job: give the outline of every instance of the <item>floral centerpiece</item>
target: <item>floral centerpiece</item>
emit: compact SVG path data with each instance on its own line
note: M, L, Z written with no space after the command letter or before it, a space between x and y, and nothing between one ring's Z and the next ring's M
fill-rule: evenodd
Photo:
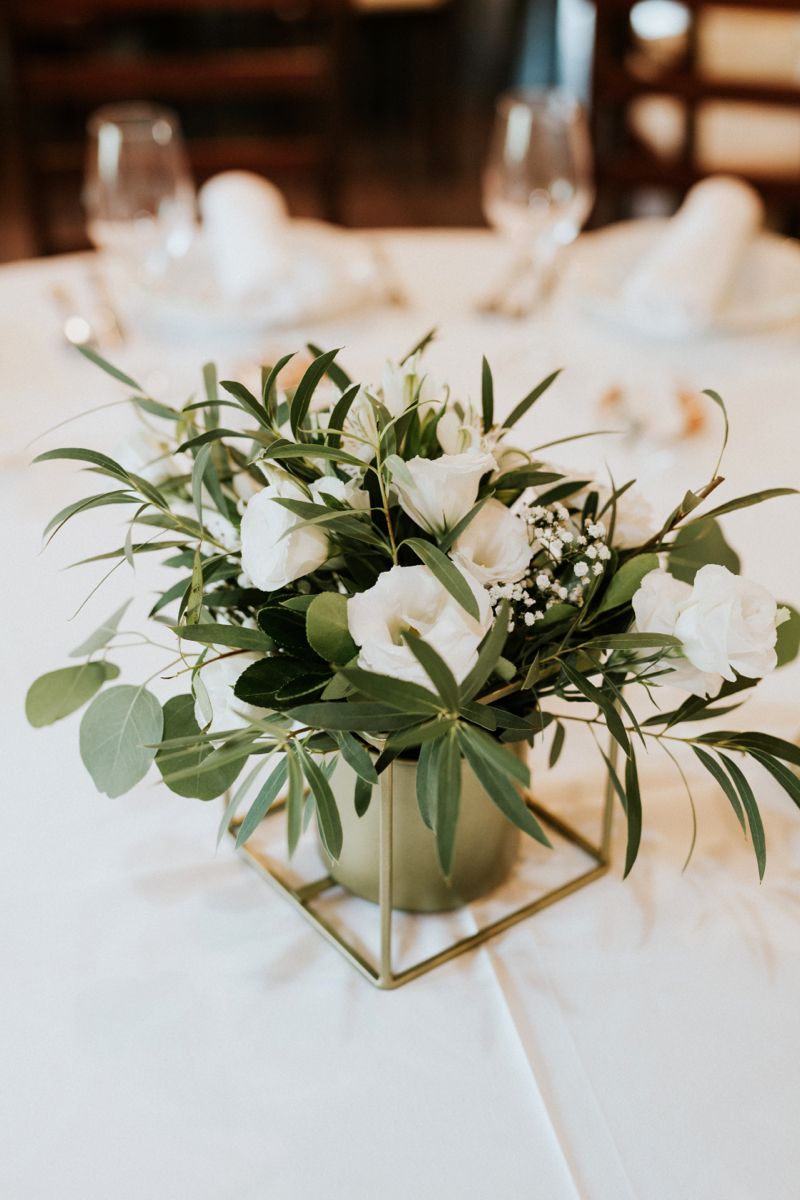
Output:
M290 355L263 371L259 395L204 368L205 396L177 410L147 396L134 380L85 350L128 390L159 449L153 461L136 469L93 449L48 450L37 461L73 458L107 481L103 490L69 504L49 522L48 538L70 520L107 504L125 507L129 525L122 545L92 557L120 566L156 552L170 573L150 615L175 641L163 675L179 681L162 705L146 684L119 681L110 657L120 638L121 609L74 653L86 661L41 676L30 688L26 708L33 725L46 725L88 703L80 725L80 753L99 791L115 797L137 785L154 762L168 788L203 801L229 793L222 830L236 817L240 843L250 836L281 792L287 795L290 851L313 813L329 860L342 854L342 804L364 815L380 775L394 760L415 761L417 800L446 878L452 867L464 762L503 817L543 844L549 839L523 795L529 768L514 748L547 736L551 765L558 759L573 721L611 738L596 745L627 818L626 874L636 859L643 817L636 757L641 745L689 746L750 834L761 875L765 860L764 832L753 788L740 763L748 755L800 804L800 749L768 733L720 731L676 735L676 728L725 713L797 646L797 614L778 605L764 586L743 578L716 518L793 489L775 488L708 507L707 500L723 481L717 471L655 524L630 483L601 482L552 465L550 445L523 446L514 429L554 382L557 371L496 420L492 374L484 359L479 402L456 398L423 367L427 338L373 385L354 384L329 351L291 378ZM339 761L350 769L351 792L334 794L330 775ZM675 708L658 707L660 685L687 693ZM652 715L639 716L634 691L650 697Z

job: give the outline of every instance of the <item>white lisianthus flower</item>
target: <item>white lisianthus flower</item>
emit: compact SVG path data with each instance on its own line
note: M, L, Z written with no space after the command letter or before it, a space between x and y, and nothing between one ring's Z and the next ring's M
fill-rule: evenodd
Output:
M525 522L497 500L491 499L486 502L453 545L450 554L458 566L486 586L496 583L512 583L521 580L526 574L533 552Z
M697 571L690 599L682 608L675 626L675 632L682 642L685 655L699 670L720 675L725 680L733 682L738 674L748 678L761 678L773 671L777 664L775 645L780 618L776 601L764 587L757 583L735 575L722 565L708 564Z
M481 424L480 417L470 405L461 417L452 406L441 416L436 426L437 439L442 450L446 454L454 455L471 450L478 450L482 447Z
M343 481L337 477L325 475L309 484L309 489L313 502L320 504L324 503L323 495L328 495L346 504L351 508L358 511L369 511L371 507L369 493L353 481Z
M440 534L456 525L475 503L481 478L495 467L495 459L489 454L479 450L452 455L445 454L437 459L427 459L417 456L405 464L410 480L404 475L394 477L393 484L400 505L407 514L423 528L432 533Z
M734 682L737 673L749 678L759 678L771 672L777 664L775 645L780 616L776 602L761 585L734 575L723 566L709 563L698 571L693 586L675 579L665 571L658 569L646 575L632 602L636 619L634 628L638 631L671 634L682 642L682 656L665 660L670 669L658 681L710 699L718 694L724 681Z
M275 476L274 481L251 498L246 504L241 525L242 561L243 570L256 587L264 591L273 591L319 568L329 556L328 536L320 529L312 526L297 528L301 520L275 500L279 499L308 500L307 493L286 477Z
M430 679L401 637L405 630L413 632L432 645L460 682L475 664L479 645L492 623L492 612L487 592L468 576L464 576L478 602L479 620L472 618L440 583L426 565L410 567L395 566L380 575L373 587L348 599L348 623L351 636L360 648L358 664L366 670L421 684L430 689Z
M375 457L379 440L375 399L365 387L360 386L350 406L343 427L342 447L345 452L355 456L367 465Z
M265 717L265 710L250 705L236 697L233 689L239 678L251 664L264 656L255 652L244 652L210 660L200 668L199 677L211 707L211 722L208 731L215 732L247 726L251 720ZM203 711L204 707L200 699L195 700L195 719L200 727L204 728L208 720L208 713Z

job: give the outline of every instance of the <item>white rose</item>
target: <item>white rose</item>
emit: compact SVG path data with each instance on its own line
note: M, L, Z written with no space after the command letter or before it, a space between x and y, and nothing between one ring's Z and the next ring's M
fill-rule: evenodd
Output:
M453 455L446 454L434 460L415 457L405 464L412 481L395 476L393 483L400 505L406 513L422 527L432 533L439 534L456 525L475 503L481 478L495 467L495 460L490 454L479 451L470 451Z
M308 500L308 496L293 482L287 478L276 477L274 482L260 491L247 502L241 522L242 564L245 573L260 590L269 591L278 589L320 567L327 560L329 547L327 535L317 527L295 528L301 520L274 500L279 499Z
M234 696L234 687L242 673L254 662L264 657L256 652L244 652L210 660L200 668L199 677L210 702L212 717L209 728L212 733L247 726L251 720L265 717L265 709L249 705ZM195 719L201 728L205 727L208 717L200 700L195 701Z
M533 548L529 540L526 524L499 501L490 498L480 510L454 544L450 555L460 568L485 585L501 582L507 583L516 582L525 576L533 553Z
M478 604L479 620L472 618L441 584L426 566L410 567L396 566L381 574L372 588L348 599L348 624L351 635L360 649L358 664L369 671L419 683L430 689L430 680L402 638L402 633L407 630L413 631L430 644L444 660L460 682L475 664L479 645L492 623L492 612L486 591L465 575Z
M759 584L735 575L722 565L708 564L697 572L689 601L683 605L675 627L675 633L681 640L686 657L701 671L717 674L731 683L738 674L750 679L761 678L775 669L777 662L775 647L779 617L776 601L765 588Z
M351 508L358 511L369 511L371 507L369 493L353 481L343 481L337 477L326 475L312 482L309 487L313 501L319 504L324 504L323 496L328 495L346 504Z

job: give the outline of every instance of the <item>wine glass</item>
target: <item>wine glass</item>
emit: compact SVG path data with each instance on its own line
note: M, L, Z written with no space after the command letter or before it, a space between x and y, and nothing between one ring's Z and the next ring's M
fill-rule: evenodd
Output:
M87 123L88 145L83 198L89 238L107 257L143 283L163 276L171 261L186 255L196 233L196 202L178 118L171 110L147 103L128 103L104 106L93 113Z
M512 251L512 272L486 307L508 312L507 295L524 275L535 284L534 294L525 311L542 296L554 279L558 251L576 238L589 213L594 198L591 143L585 114L579 103L566 92L556 89L512 91L499 97L489 152L483 175L483 205L487 221L507 239Z

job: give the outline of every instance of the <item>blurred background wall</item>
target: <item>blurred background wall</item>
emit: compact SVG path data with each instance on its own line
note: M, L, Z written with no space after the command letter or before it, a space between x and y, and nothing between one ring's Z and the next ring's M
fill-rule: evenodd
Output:
M657 0L333 0L3 0L0 53L2 187L0 191L0 259L85 246L80 191L86 114L101 103L142 98L169 104L180 113L198 181L227 166L261 170L284 188L293 214L325 216L355 226L480 224L480 177L496 94L509 86L565 85L592 107L599 191L594 223L643 207L671 208L694 179L710 170L734 169L753 179L766 195L776 224L796 228L800 170L800 4L788 0L752 5Z

